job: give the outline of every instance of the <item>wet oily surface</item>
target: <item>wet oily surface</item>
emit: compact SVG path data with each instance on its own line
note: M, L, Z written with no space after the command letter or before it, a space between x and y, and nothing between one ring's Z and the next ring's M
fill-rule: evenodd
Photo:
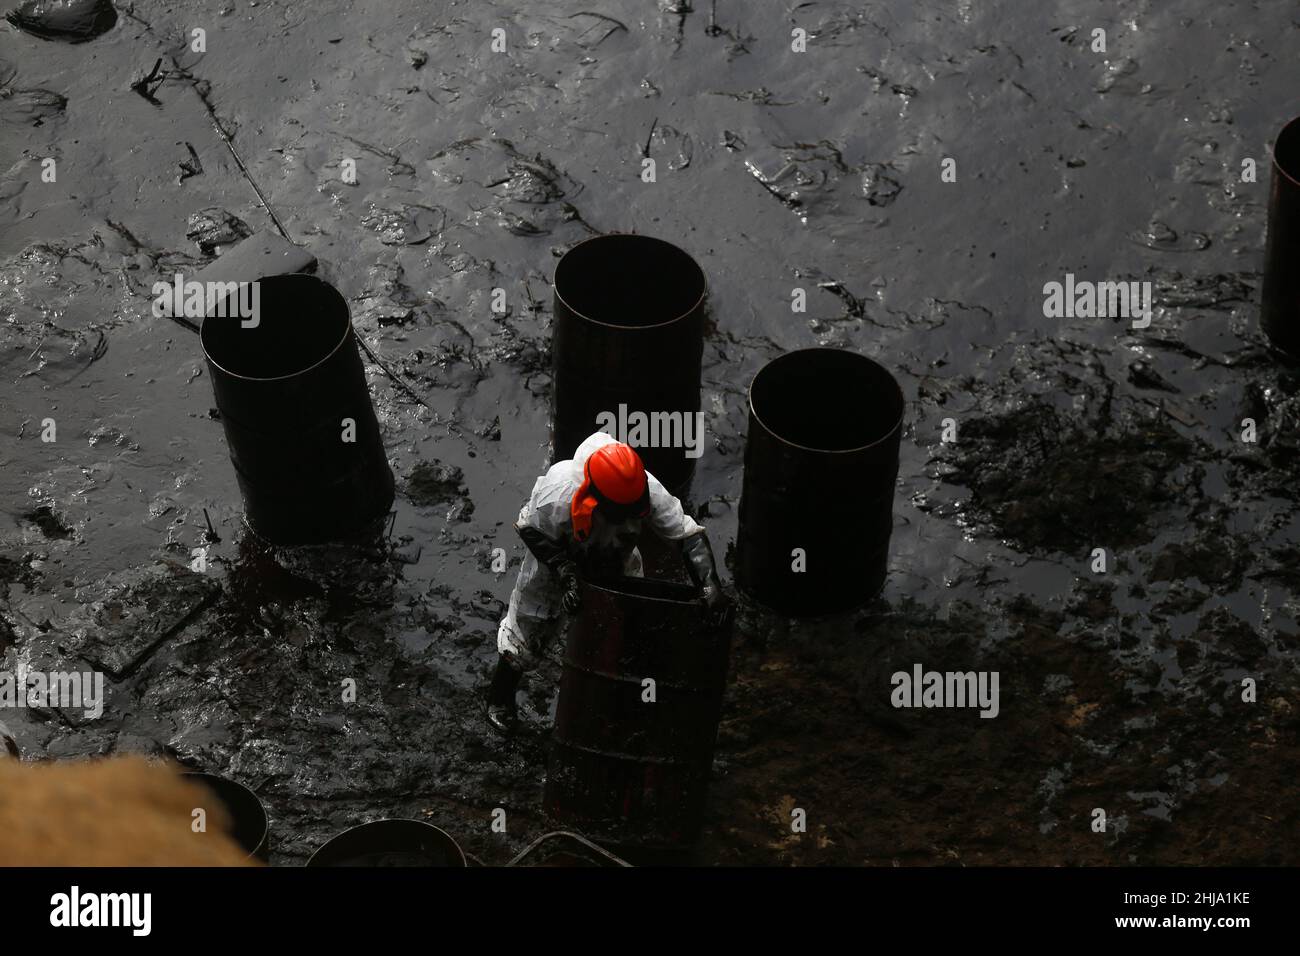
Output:
M22 708L2 714L28 755L160 752L251 785L268 805L275 863L300 864L333 833L368 819L401 815L439 824L484 862L502 863L547 828L538 813L557 666L548 664L525 684L526 736L502 744L481 718L497 623L523 552L509 525L547 457L552 273L558 254L595 231L640 231L681 244L710 281L703 392L707 440L689 502L724 556L735 541L749 378L782 350L820 345L858 349L894 371L907 398L890 579L880 599L847 618L793 624L747 606L739 619L700 864L1297 863L1297 618L1300 377L1269 358L1256 327L1271 141L1300 78L1295 13L1285 4L1014 2L819 4L538 3L180 4L139 0L104 34L74 45L5 29L0 55L0 502L0 659L4 670L94 667L108 675L104 714ZM269 552L249 541L197 337L149 309L152 282L199 266L271 220L208 118L211 108L283 226L349 301L358 333L408 387L366 364L398 491L390 546ZM1142 330L1119 318L1043 318L1043 285L1081 279L1152 282L1152 324ZM891 675L914 667L999 672L999 710L893 708ZM834 521L839 506L812 496L808 521ZM794 27L808 31L807 53L789 50ZM490 830L495 807L507 809L506 834ZM806 290L807 312L791 312L793 289ZM493 288L505 289L506 314L491 311Z

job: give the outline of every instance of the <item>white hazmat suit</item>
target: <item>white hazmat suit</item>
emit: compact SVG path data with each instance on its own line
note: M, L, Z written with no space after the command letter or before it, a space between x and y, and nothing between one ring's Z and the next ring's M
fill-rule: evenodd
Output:
M572 459L558 462L536 481L528 500L519 513L517 527L531 526L553 541L560 542L579 564L603 563L620 569L629 576L642 576L641 555L634 545L642 521L611 525L597 510L590 537L581 544L574 539L571 504L583 481L585 461L600 447L617 441L607 433L596 432L581 442ZM530 669L555 634L561 610L561 587L556 575L527 551L498 633L498 651L521 669ZM647 471L651 511L646 519L652 531L663 539L677 541L705 532L685 511L680 501Z

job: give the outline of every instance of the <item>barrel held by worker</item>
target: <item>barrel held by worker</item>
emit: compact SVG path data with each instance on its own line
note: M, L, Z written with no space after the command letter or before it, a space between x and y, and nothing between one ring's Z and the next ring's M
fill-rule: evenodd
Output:
M642 560L636 544L645 524L660 538L679 543L689 572L714 624L723 623L729 612L706 531L686 513L681 501L648 472L634 449L603 432L595 432L580 444L572 459L557 462L538 479L514 526L528 549L498 633L498 660L489 690L488 720L496 730L509 735L517 726L516 693L523 673L530 669L558 633L562 612L574 613L581 607L580 577L642 576Z

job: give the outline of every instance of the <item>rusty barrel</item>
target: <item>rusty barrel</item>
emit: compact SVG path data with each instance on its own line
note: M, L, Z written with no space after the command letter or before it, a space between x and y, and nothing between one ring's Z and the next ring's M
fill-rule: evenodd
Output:
M682 494L691 480L696 459L686 442L703 440L699 434L700 388L706 285L703 271L689 254L667 241L642 235L608 234L589 238L570 249L558 262L554 276L552 447L554 462L571 458L579 443L595 431L604 430L637 449L647 469L674 493Z
M244 501L246 522L260 537L279 545L316 544L359 537L382 523L394 500L394 482L370 396L346 300L332 286L312 275L294 274L257 279L257 316L245 318L226 303L218 315L210 311L202 323L201 338L229 451Z
M709 628L693 586L642 578L583 583L583 606L570 628L551 744L543 807L550 820L609 845L663 849L685 848L699 836L728 666L729 630Z
M886 578L905 401L897 382L885 368L859 353L831 348L812 348L785 353L764 366L752 380L736 553L736 584L760 603L788 616L812 617L846 611L871 600L882 588Z

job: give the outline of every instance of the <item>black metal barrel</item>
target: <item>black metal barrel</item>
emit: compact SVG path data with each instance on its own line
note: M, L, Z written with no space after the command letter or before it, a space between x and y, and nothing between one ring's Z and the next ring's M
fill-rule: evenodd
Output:
M546 815L556 823L610 845L661 849L685 848L699 836L728 666L729 631L708 628L695 590L689 586L648 579L625 578L615 582L583 584L583 607L569 631L543 801ZM644 701L646 677L654 680L654 702Z
M386 819L359 825L335 836L317 850L307 862L307 867L445 867L462 868L469 865L459 844L442 829L421 821L398 819Z
M394 499L394 482L371 401L346 301L332 286L313 276L295 274L259 279L260 308L255 327L252 320L209 314L202 324L201 337L231 457L244 501L246 520L255 533L275 544L310 544L349 539L381 524Z
M767 364L754 378L749 390L750 410L737 543L736 583L761 604L791 616L816 616L850 610L875 596L884 587L905 400L896 381L886 369L863 355L839 349L815 348L786 353Z
M250 789L235 781L218 775L200 772L192 772L181 775L187 780L198 783L209 790L229 815L232 827L230 835L238 845L246 851L249 857L266 861L268 852L268 817L260 800Z
M667 241L640 235L612 234L590 238L573 247L559 261L554 274L553 393L553 460L569 459L583 439L599 429L598 418L604 412L618 417L623 405L628 423L636 424L636 415L657 416L657 431L638 441L632 436L610 433L636 447L648 470L671 490L681 493L689 483L696 460L682 447L653 447L648 442L685 439L688 414L693 429L700 406L700 382L706 285L703 271L690 255Z
M1293 359L1300 360L1300 116L1289 122L1278 135L1273 151L1262 297L1261 324L1273 345Z

